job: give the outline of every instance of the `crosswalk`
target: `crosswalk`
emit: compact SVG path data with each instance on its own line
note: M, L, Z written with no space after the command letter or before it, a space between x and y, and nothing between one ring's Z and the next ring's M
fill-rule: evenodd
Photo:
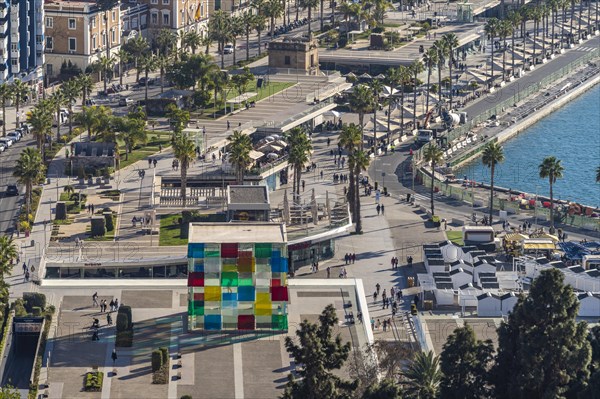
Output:
M575 50L578 51L591 52L597 50L599 49L597 47L583 46L585 47L580 47Z
M430 195L428 194L420 193L417 193L413 194L414 198L418 201L430 201ZM434 193L434 200L439 200L445 198L445 196L440 192L436 192L438 193Z

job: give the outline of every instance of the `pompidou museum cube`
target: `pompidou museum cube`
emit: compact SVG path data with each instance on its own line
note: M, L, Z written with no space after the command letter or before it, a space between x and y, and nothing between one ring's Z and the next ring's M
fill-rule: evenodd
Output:
M288 263L286 230L284 224L272 223L248 223L194 223L190 225L188 249L189 272L188 281L188 325L190 330L269 330L282 331L288 328L287 312L288 294L287 281Z

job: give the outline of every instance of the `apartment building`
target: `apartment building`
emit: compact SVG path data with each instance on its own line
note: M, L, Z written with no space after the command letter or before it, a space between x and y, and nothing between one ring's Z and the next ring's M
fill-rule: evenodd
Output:
M17 78L27 82L36 83L42 80L42 73L41 68L44 61L43 47L44 41L43 6L43 0L0 0L0 82L10 81Z
M120 3L108 11L101 11L96 5L95 0L64 1L60 0L46 0L44 8L46 74L48 78L55 78L60 74L63 63L71 63L84 71L87 67L106 55L114 56L120 49L122 35Z
M209 13L208 0L140 0L140 3L148 4L148 29L150 36L165 28L170 29L175 33L179 35L183 32L192 30L197 32L204 36L208 29L208 23Z

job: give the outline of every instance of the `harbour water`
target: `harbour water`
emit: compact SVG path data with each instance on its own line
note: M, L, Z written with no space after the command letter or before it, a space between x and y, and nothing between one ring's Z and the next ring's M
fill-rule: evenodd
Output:
M600 165L600 85L597 85L562 108L533 125L516 137L504 143L505 162L496 167L495 185L502 187L545 196L549 196L549 186L548 179L540 179L538 166L546 156L554 156L561 160L564 168L563 178L558 180L554 186L554 198L573 201L590 206L600 207L600 184L595 182L596 170ZM482 164L481 157L457 170L454 174L459 178L467 177L478 182L490 183L490 170Z

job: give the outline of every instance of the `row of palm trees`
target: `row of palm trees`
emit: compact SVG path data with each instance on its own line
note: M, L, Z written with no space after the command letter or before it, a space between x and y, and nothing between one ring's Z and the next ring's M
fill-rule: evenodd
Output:
M2 113L5 118L6 116L6 107L9 102L11 102L15 105L17 117L16 122L16 127L19 127L20 107L28 95L30 91L27 85L19 79L15 79L12 83L4 83L0 84L0 105L2 108ZM2 135L6 137L6 123L2 123Z
M486 167L490 168L490 183L489 220L490 226L493 222L493 204L495 184L494 183L495 173L497 165L505 161L505 157L503 147L494 141L489 143L483 148L482 157L482 162ZM548 179L550 195L550 226L554 229L554 199L553 188L558 179L563 178L564 167L562 165L561 160L553 156L549 156L544 158L538 167L539 178ZM439 147L434 144L430 144L424 149L423 160L431 165L432 178L430 188L430 200L431 214L435 216L434 199L434 175L436 166L443 162L443 152ZM596 181L600 183L600 166L596 171Z
M531 3L512 10L502 19L490 18L485 25L485 31L492 43L490 47L492 60L491 65L491 80L494 80L494 66L493 57L495 52L494 39L499 38L503 43L500 50L503 54L502 59L502 74L507 75L506 62L507 39L511 37L511 67L514 74L515 68L515 39L519 31L521 37L526 38L526 25L528 21L534 22L532 57L534 61L538 57L546 58L546 44L548 36L550 36L550 45L552 54L555 48L562 49L571 43L575 42L577 37L583 33L591 34L598 29L599 19L599 7L595 7L595 19L591 16L592 1L587 1L586 10L583 9L583 3L578 0L547 0L549 1ZM560 40L555 39L555 30L559 23L559 15L564 25L567 20L567 13L570 8L570 20L568 30L568 36L565 40L567 29L563 26L560 32ZM527 43L524 39L522 51L523 64L525 64L527 49ZM582 19L587 9L587 24L582 31ZM541 27L542 45L539 50L537 38ZM574 33L573 21L577 19L577 34ZM577 17L575 10L577 4L579 4L579 16Z

